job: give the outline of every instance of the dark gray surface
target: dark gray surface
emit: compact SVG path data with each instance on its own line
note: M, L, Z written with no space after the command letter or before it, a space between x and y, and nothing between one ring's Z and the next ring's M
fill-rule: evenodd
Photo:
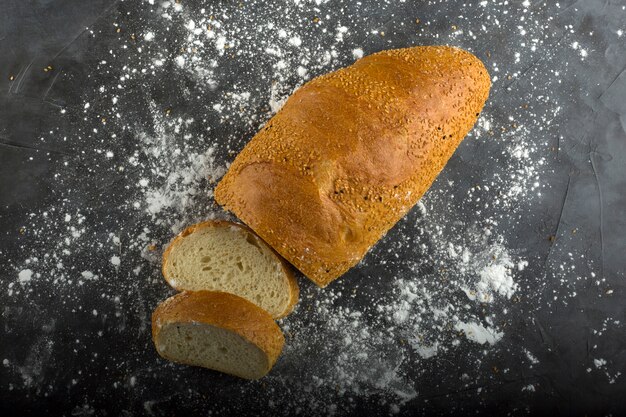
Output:
M299 399L298 382L321 366L314 333L303 331L312 344L306 354L288 354L274 372L286 374L283 382L247 383L206 371L169 365L155 355L149 336L149 316L156 303L170 293L160 279L156 263L142 259L135 237L149 226L159 247L170 238L169 223L154 228L150 218L131 209L139 194L134 186L149 168L121 171L115 159L100 158L97 150L111 149L116 156L128 156L143 146L125 126L136 125L155 130L150 101L172 111L172 117L194 117L203 123L190 129L196 149L202 147L204 128L211 128L218 161L230 160L267 117L272 61L261 57L263 51L240 47L244 54L222 59L213 76L219 84L209 88L165 65L163 78L130 81L119 96L136 101L117 123L109 112L110 93L98 94L99 85L115 87L125 68L102 71L101 60L131 62L130 51L120 49L120 37L158 26L149 5L114 1L5 1L0 19L0 256L2 262L0 352L0 405L3 415L95 415L150 414L161 415L242 412L271 414L326 414L334 403L338 414L389 413L389 393L385 389L339 395L330 387L319 388L319 400ZM329 41L305 26L315 16L335 15L352 30L349 39L337 46L338 57L331 65L311 64L313 76L352 62L351 50L359 46L369 53L388 48L424 44L451 43L472 50L497 77L486 109L495 130L492 142L468 137L427 197L436 209L439 196L448 192L449 204L461 206L466 188L495 173L508 173L507 158L500 157L502 142L517 139L504 133L510 126L509 116L530 129L523 139L539 148L547 160L540 170L542 196L527 196L509 217L500 214L509 249L530 262L518 279L520 299L510 304L502 347L484 356L480 345L439 355L416 367L410 379L420 389L417 397L398 407L401 414L544 413L563 415L625 414L626 370L625 294L626 250L626 34L626 11L621 1L531 2L527 12L517 0L509 6L463 2L424 4L420 2L329 2L321 4L246 3L239 6L218 2L184 4L195 13L203 6L226 12L245 29L248 21L285 21L300 34L305 46ZM365 263L337 283L333 290L347 292L358 282L359 297L339 297L338 303L350 306L366 305L370 297L390 291L386 282L371 277L404 274L416 250L393 244L409 236L422 217L416 209L370 253ZM62 220L44 220L43 213L83 213L88 232L63 260L65 272L96 271L102 279L82 285L55 282L55 262L45 256L63 248L55 241L68 234ZM251 91L254 123L232 114L226 121L211 110L211 104L235 82ZM519 26L544 37L539 48L514 62L521 38ZM307 314L317 292L302 278L303 299L293 323L320 320ZM112 230L122 239L123 266L116 268L109 262ZM480 213L450 210L445 221L479 221ZM22 286L18 281L18 272L28 267L43 275ZM174 35L158 43L171 58L181 37ZM487 15L498 15L501 24L484 33L479 29ZM190 218L202 218L210 211L202 194ZM520 348L534 352L540 364L528 368ZM281 82L292 89L298 82L296 75ZM541 118L557 106L559 110L549 122ZM596 369L593 358L604 358L608 365ZM469 385L458 379L464 372L473 375ZM87 116L83 108L88 101L95 114ZM495 199L498 190L491 190L483 199ZM138 263L144 267L138 276L131 272ZM451 24L465 31L451 36ZM413 244L428 243L428 237L418 237ZM24 263L35 255L41 265ZM386 32L384 37L371 34L372 29ZM520 390L532 382L535 392ZM400 255L395 261L387 249ZM103 127L100 118L112 120Z

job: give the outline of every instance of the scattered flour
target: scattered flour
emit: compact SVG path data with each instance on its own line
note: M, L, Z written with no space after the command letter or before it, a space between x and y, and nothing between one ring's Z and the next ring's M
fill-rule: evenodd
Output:
M357 48L352 51L352 54L355 59L359 59L363 57L364 56L364 52L361 48Z
M182 2L149 2L155 12L141 24L137 44L109 52L93 71L116 74L107 85L97 85L74 116L76 124L90 127L73 133L99 142L99 151L86 150L79 161L86 166L101 166L124 175L121 213L128 223L119 223L113 239L96 234L103 214L49 209L43 223L26 230L52 237L48 258L16 265L17 281L27 289L33 275L32 268L62 288L73 288L72 279L83 278L85 287L114 283L117 292L106 294L120 323L126 322L121 302L150 290L166 291L159 272L160 252L174 234L193 222L226 215L212 204L213 189L238 149L270 116L280 110L291 93L309 79L363 57L364 53L383 48L363 41L359 34L385 39L385 31L320 14L314 11L324 0L288 2L316 13L307 27L281 16L239 25L228 15L237 11L215 9L207 3L200 9ZM544 131L561 110L556 102L548 113L531 115L542 125L502 117L498 109L486 108L466 143L471 154L481 154L489 168L476 167L471 183L447 170L406 219L361 263L359 271L368 276L351 275L323 290L303 284L300 304L293 314L279 322L288 339L277 368L264 380L273 392L286 392L280 400L287 409L338 412L331 396L384 396L392 413L402 412L402 405L421 394L419 372L452 354L488 356L502 347L528 359L531 367L540 363L530 351L507 342L507 312L516 297L533 294L517 282L537 263L504 239L535 197L542 196L541 172L546 161L545 147L534 138L548 136ZM510 59L517 65L530 60L547 39L540 26L530 19L515 31L528 40ZM110 264L138 279L119 287L115 276L88 263L73 265L74 253L101 254L103 248L122 255L109 258ZM505 18L507 8L492 2L479 3L492 18L485 20L482 32L488 32ZM225 71L231 71L233 63L243 63L239 70L259 75L251 84L235 81L225 84ZM502 88L504 63L492 59L488 61L495 88ZM455 30L440 42L471 43L472 30ZM164 80L177 88L179 97L162 97ZM107 316L105 308L84 306L84 310L99 319ZM137 314L144 323L151 312L143 306ZM572 46L583 59L587 52L577 43ZM595 368L606 367L606 360L594 359ZM147 413L157 406L151 401L144 402ZM534 393L536 385L526 385L521 390ZM139 111L142 121L126 116ZM137 385L134 376L127 380L130 387ZM175 106L177 98L188 104ZM520 74L513 68L512 79Z
M511 267L514 265L509 262L507 262L487 266L479 272L480 280L476 285L477 298L483 301L489 302L491 299L490 293L493 292L497 293L510 299L515 290L516 286L511 275Z
M530 263L509 251L494 216L512 212L512 202L529 196L529 183L537 178L537 150L522 140L530 134L523 126L506 133L507 143L503 148L507 166L514 166L514 175L479 178L479 185L467 189L466 206L452 207L448 196L456 189L454 183L444 184L421 200L414 216L405 222L387 253L371 253L362 264L391 265L388 274L368 277L372 283L389 283L355 305L349 301L356 295L345 281L323 290L302 288L302 309L310 307L313 314L293 314L280 323L287 334L292 333L278 366L267 379L295 394L304 408L314 403L323 408L331 406L306 393L319 391L321 385L335 388L340 395L366 395L384 393L394 399L391 410L418 396L418 387L409 375L414 368L460 349L472 349L476 343L490 349L505 337L504 331L493 323L502 316L503 306L519 289L514 279ZM216 141L213 131L234 121L252 133L283 106L288 96L310 78L364 56L364 49L348 44L355 29L339 22L327 34L332 44L321 50L292 28L284 28L273 22L261 23L249 36L254 36L256 48L243 49L241 28L233 27L225 15L206 12L192 13L184 7L158 6L163 22L153 21L145 29L139 58L125 57L128 66L138 71L126 71L108 97L110 128L114 129L117 116L134 109L135 93L125 87L139 81L145 91L158 90L161 82L173 74L195 83L197 96L213 97L204 104L203 115L184 115L151 97L147 98L148 124L119 124L117 131L102 144L107 149L122 137L130 137L137 146L129 153L113 150L103 152L126 157L115 161L124 172L134 172L130 186L134 194L127 210L146 223L122 247L120 239L111 238L116 250L124 250L124 266L119 255L110 257L110 263L119 269L129 267L137 277L151 272L155 283L162 285L159 275L160 248L179 230L197 221L224 215L211 204L213 188L227 169L227 159L220 155L225 145ZM257 85L220 86L219 68L230 55L267 64L268 77ZM503 190L492 204L497 214L473 216L478 222L461 222L454 215L464 214L491 189ZM486 113L480 118L476 141L483 135L490 135L497 124L495 116ZM106 279L103 273L84 268L80 276L88 283ZM179 47L169 52L160 40L177 37ZM116 70L110 61L103 61L97 69L103 72ZM70 214L63 219L70 224L82 216ZM296 384L286 376L295 373L303 376ZM218 121L209 122L204 114L215 115ZM180 94L190 96L183 83ZM267 112L260 116L258 109L265 105ZM96 111L92 105L83 111ZM219 87L220 95L211 93Z
M473 322L467 323L459 322L454 325L455 329L463 332L468 339L482 345L486 343L493 345L503 338L504 333L496 331L492 328L488 327L487 328L480 324Z
M528 350L527 349L523 349L524 352L530 363L534 365L539 364L539 360Z
M95 277L95 275L90 271L83 271L81 274L83 278L88 279L94 279Z
M216 163L215 150L210 144L204 151L197 151L188 140L192 137L179 133L194 124L194 120L178 118L170 121L155 114L154 118L156 134L150 135L139 131L138 137L143 145L142 150L146 175L151 175L154 180L142 179L139 183L143 201L138 202L139 207L143 206L156 225L167 225L174 234L191 222L202 220L202 216L211 216L210 212L200 209L200 213L192 214L200 206L208 207L207 199L212 196L212 187L226 171L225 165Z
M33 274L32 270L28 269L23 269L25 270L20 271L18 275L18 278L19 282L23 284L29 282L32 278Z

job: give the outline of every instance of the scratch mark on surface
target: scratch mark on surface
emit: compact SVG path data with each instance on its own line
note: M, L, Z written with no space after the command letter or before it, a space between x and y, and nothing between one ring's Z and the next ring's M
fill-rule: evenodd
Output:
M35 61L35 57L33 59L26 67L23 72L21 71L17 74L18 78L11 86L11 88L15 86L14 92L9 89L9 93L17 94L26 76L26 74Z
M456 394L462 394L468 392L475 392L478 388L482 389L491 386L488 384L484 384L480 385L475 385L471 387L463 389L451 391L446 392L428 396L420 397L417 398L424 400L429 400Z
M137 168L130 171L126 172L124 176L120 178L114 180L95 188L94 190L99 192L106 189L110 189L114 188L118 184L125 181L128 181L128 178L141 169ZM86 203L90 203L97 198L101 198L100 192L87 200Z
M8 94L11 94L14 86L16 85L20 78L23 70L23 68L20 68L20 69L16 75L14 80L10 83L9 84Z
M561 15L570 9L577 6L579 2L580 1L577 1L575 2L561 11L558 15Z
M607 93L607 91L611 90L614 84L621 78L622 74L626 72L626 66L625 68L621 70L618 74L608 86L602 93L598 98L599 99L602 101L603 96Z
M559 215L555 231L554 230L553 236L557 239L559 234L559 230L562 222L564 212L566 205L569 192L571 183L571 175L569 175L566 190L564 196L562 200L562 206ZM550 259L553 249L556 244L552 243L549 250L544 263L544 269L545 269Z
M90 24L89 24L68 43L59 50L50 60L51 61L55 60L58 57L64 52L75 42L87 31L88 31L90 26L92 26L99 19L106 14L121 1L119 0L115 0L112 4L100 13L92 20Z
M53 106L60 109L63 109L63 106L60 105L47 100L41 100L45 103Z
M59 56L85 33L88 29L88 27L84 29L68 43L51 58L51 61L53 61Z
M597 172L596 165L594 161L594 157L596 154L595 150L589 153L589 157L591 164L592 169L596 182L598 190L599 202L599 219L600 223L599 228L600 241L601 257L601 269L602 277L604 274L604 249L603 226L603 204L602 189Z
M510 82L510 83L503 87L505 90L522 78L533 68L541 61L544 59L546 55L542 55L534 61L528 66L520 72L519 76L514 80ZM558 40L557 43L555 44L558 44Z
M36 58L36 57L31 60L31 61L25 69L21 77L18 82L17 81L16 87L13 93L17 95L25 78Z
M39 152L39 151L52 153L59 154L66 156L75 156L63 151L50 149L46 148L41 148L22 144L11 141L0 141L0 146L3 146L11 148L26 150ZM7 138L2 138L5 139Z
M463 394L469 392L474 392L478 389L491 388L489 387L499 386L499 384L486 384L476 385L466 388L436 394L428 396L422 396L416 397L422 400L429 400L448 396L458 394ZM531 376L525 377L521 377L508 380L504 380L503 383L506 385L514 384L522 382L533 381L543 377L550 374L548 373L544 374L534 374Z
M534 61L527 67L521 71L519 75L513 80L508 84L503 86L494 94L493 99L497 97L502 93L507 91L511 86L522 80L527 73L536 66L542 61L547 58L552 51L569 35L566 33L563 35L549 47L549 50Z
M53 87L56 81L61 74L63 70L59 70L55 76L54 76L50 85L43 95L42 101L46 102L46 98Z
M572 143L572 144L568 149L566 146L564 150L566 154L571 154L576 151L580 147L582 147L587 146L588 148L587 134L585 134L581 137L572 137L576 140L572 141L568 141Z
M548 346L552 348L553 346L552 340L550 339L549 335L539 321L535 315L531 313L533 318L533 322L539 331L539 334L541 338L543 344L547 344Z

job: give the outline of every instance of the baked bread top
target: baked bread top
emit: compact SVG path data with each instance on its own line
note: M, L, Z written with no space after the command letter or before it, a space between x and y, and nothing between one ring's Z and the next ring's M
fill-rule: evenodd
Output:
M320 286L325 286L359 262L368 250L400 219L410 210L430 186L466 134L473 126L489 94L490 78L482 62L469 52L454 47L432 46L383 51L360 59L351 66L313 79L295 92L281 109L241 151L215 190L215 200L233 212L279 253Z

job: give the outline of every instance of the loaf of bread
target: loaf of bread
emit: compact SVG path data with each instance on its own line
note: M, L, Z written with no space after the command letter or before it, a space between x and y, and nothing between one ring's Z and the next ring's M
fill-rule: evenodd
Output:
M257 379L266 375L273 366L281 352L284 344L284 337L281 331L270 315L259 307L240 297L222 292L200 291L196 292L182 292L164 301L157 307L152 316L152 335L157 352L166 359L180 363L208 368L248 379Z
M288 264L246 226L228 221L206 221L187 228L173 240L163 255L162 272L167 282L174 288L180 291L193 291L204 290L228 292L244 298L267 311L275 318L284 317L292 311L298 299L299 289L292 270Z
M320 286L325 286L359 262L369 249L400 219L413 207L433 182L468 131L473 127L489 93L490 78L482 62L470 53L454 47L437 46L383 51L360 59L351 66L313 79L295 92L284 106L240 152L215 190L216 201L235 214L284 257Z

